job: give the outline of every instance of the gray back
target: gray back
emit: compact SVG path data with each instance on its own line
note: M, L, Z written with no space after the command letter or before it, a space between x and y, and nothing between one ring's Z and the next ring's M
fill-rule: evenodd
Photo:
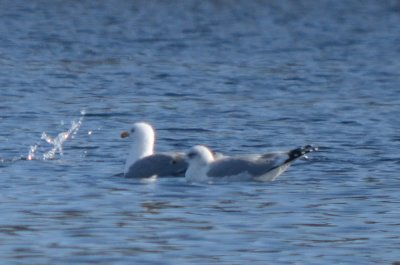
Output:
M278 166L279 166L282 161L283 156L287 158L287 155L282 154L268 154L256 158L246 157L230 157L215 161L212 166L206 174L210 177L223 177L239 175L239 174L246 173L250 174L253 178L264 174Z
M147 178L156 175L159 177L166 177L183 176L188 166L187 162L179 155L163 153L155 154L143 158L135 162L130 168L128 172L124 177L133 178Z

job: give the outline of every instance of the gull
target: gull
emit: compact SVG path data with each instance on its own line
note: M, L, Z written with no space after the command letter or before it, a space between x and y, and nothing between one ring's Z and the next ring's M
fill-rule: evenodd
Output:
M187 163L184 158L184 153L177 152L159 153L154 153L155 133L153 128L150 124L143 122L138 122L133 124L130 130L121 133L121 138L131 137L132 142L129 154L126 160L124 171L124 176L128 178L142 178L183 176L185 171L187 168Z
M208 182L216 180L245 180L268 181L273 181L284 172L285 172L292 163L297 159L303 157L308 153L318 150L318 148L311 145L308 145L284 152L275 152L255 155L233 156L225 156L218 159L215 159L210 149L203 145L196 145L187 153L186 158L189 164L185 174L186 180L190 182Z

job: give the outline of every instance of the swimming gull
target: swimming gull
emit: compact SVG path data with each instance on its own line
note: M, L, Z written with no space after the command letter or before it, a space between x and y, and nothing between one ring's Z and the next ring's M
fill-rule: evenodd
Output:
M168 177L177 176L184 176L184 172L186 171L188 165L184 158L184 153L173 152L169 153L154 153L155 134L151 125L144 122L137 122L139 123L134 123L129 132L125 131L121 133L121 138L131 137L133 141L132 142L131 148L125 164L124 172L124 176L130 178L142 178L159 177L170 176Z
M317 148L310 145L303 146L286 152L275 152L256 155L234 156L225 156L219 159L215 160L210 150L206 146L198 145L192 148L186 156L189 163L188 169L185 174L186 180L190 182L206 182L216 180L247 180L268 181L272 181L288 169L292 162L301 157L305 157L306 154L317 150Z

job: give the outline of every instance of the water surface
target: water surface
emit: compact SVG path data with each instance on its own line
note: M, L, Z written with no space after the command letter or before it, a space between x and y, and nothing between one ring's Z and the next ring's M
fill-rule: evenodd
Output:
M7 264L264 264L389 264L400 259L399 166L400 120L399 115L400 59L400 6L398 1L271 1L134 1L90 2L37 1L33 2L2 1L0 11L0 160L0 258ZM183 179L167 178L149 184L113 176L122 171L129 143L117 137L131 123L142 120L152 123L157 131L157 150L186 150L196 144L205 144L217 151L230 154L254 153L288 149L311 143L322 147L307 161L298 161L274 183L245 182L209 185L192 185ZM57 154L54 160L44 160L39 156L53 147L40 139L43 132L53 137L70 129L71 121L80 119L82 110L86 111L80 130L63 144L63 155ZM39 144L36 160L21 160L34 144Z

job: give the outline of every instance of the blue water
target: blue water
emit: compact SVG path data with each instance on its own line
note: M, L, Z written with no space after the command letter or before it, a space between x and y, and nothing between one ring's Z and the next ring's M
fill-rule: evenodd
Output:
M389 264L400 260L400 155L400 26L400 1L74 1L4 1L0 5L0 258L3 264L379 264ZM146 183L114 176L122 171L129 143L118 136L134 122L143 120L152 123L157 131L157 151L186 150L196 144L205 144L217 151L229 154L255 153L289 149L305 144L317 144L321 150L311 155L309 161L299 161L273 183L244 182L207 185L187 184L184 179L168 178ZM57 153L54 160L43 160L41 155L53 147L40 139L43 132L53 137L68 130L81 116L84 120L77 133L63 144L63 155ZM23 159L34 144L38 144L36 160L28 161Z

